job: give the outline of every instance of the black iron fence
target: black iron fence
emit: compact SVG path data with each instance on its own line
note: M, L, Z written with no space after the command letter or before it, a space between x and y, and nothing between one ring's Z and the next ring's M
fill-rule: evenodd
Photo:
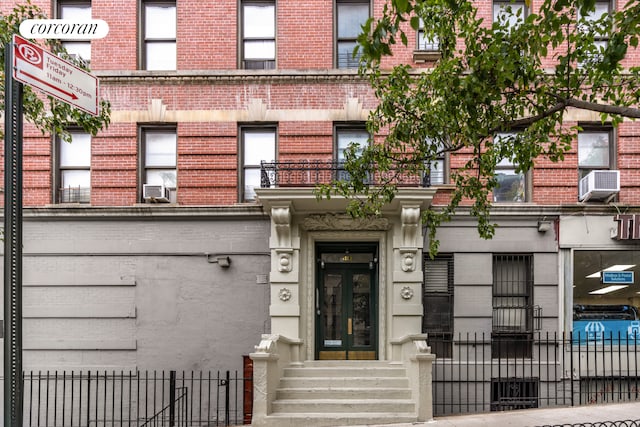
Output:
M480 334L459 335L455 338L439 337L429 344L434 348L446 349L445 353L451 357L437 357L433 367L433 389L434 415L439 416L443 415L558 406L572 406L640 400L640 339L636 340L637 335L605 334L594 335L574 334L563 335L544 333L531 333L513 338L513 343L507 336L500 336L499 345L495 343L495 336ZM527 347L527 351L512 352L513 347Z
M261 162L261 188L284 187L312 187L318 184L327 184L336 180L347 181L351 178L349 172L344 169L344 162L319 159L317 160L283 161L273 162ZM377 172L372 168L365 181L368 185L375 185L385 182L390 182L401 186L426 187L431 186L430 172L413 174L394 170L382 172Z
M24 398L23 425L31 427L74 427L113 427L134 426L138 427L225 426L250 423L252 379L244 377L236 372L156 372L106 372L28 372L24 374Z
M595 422L591 423L589 422L585 423L565 424L545 425L539 427L640 427L640 419L635 420L627 420L611 421Z

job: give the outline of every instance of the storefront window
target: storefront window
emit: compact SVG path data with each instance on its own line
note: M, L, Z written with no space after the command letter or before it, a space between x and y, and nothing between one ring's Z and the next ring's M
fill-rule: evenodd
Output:
M640 251L576 251L574 257L573 310L573 324L574 342L578 340L582 343L593 341L609 344L623 343L628 340L640 340L640 286L637 281L640 270Z

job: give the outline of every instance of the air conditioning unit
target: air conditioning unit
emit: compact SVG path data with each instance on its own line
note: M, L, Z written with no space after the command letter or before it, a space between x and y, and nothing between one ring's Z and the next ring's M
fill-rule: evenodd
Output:
M143 184L143 197L145 201L154 203L157 202L169 202L169 189L163 185L147 184Z
M615 170L593 170L579 181L579 201L587 201L591 199L605 199L617 194L620 190L620 178L619 171Z

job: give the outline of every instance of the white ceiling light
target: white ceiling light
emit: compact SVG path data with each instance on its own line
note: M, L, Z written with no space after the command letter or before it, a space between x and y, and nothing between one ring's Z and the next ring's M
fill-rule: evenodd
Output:
M596 295L600 295L610 293L627 287L630 285L612 285L606 287L589 292L589 294Z
M604 271L623 271L627 270L636 266L635 264L633 265L614 265L601 270L587 276L585 277L588 278L600 278L601 276L601 272Z

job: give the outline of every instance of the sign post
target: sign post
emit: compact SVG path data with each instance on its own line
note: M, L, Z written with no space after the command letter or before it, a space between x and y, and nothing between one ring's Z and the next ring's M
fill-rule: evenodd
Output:
M11 43L7 43L5 50L5 138L4 205L4 427L22 427L22 399L23 395L22 366L22 180L22 138L23 134L22 101L22 84L15 81L9 71L12 67L13 47Z
M23 222L22 205L23 177L22 161L23 157L23 83L41 90L46 94L92 115L99 115L98 106L98 81L96 77L19 36L14 34L13 41L5 46L5 117L4 226L4 427L23 427L22 330L22 226Z

